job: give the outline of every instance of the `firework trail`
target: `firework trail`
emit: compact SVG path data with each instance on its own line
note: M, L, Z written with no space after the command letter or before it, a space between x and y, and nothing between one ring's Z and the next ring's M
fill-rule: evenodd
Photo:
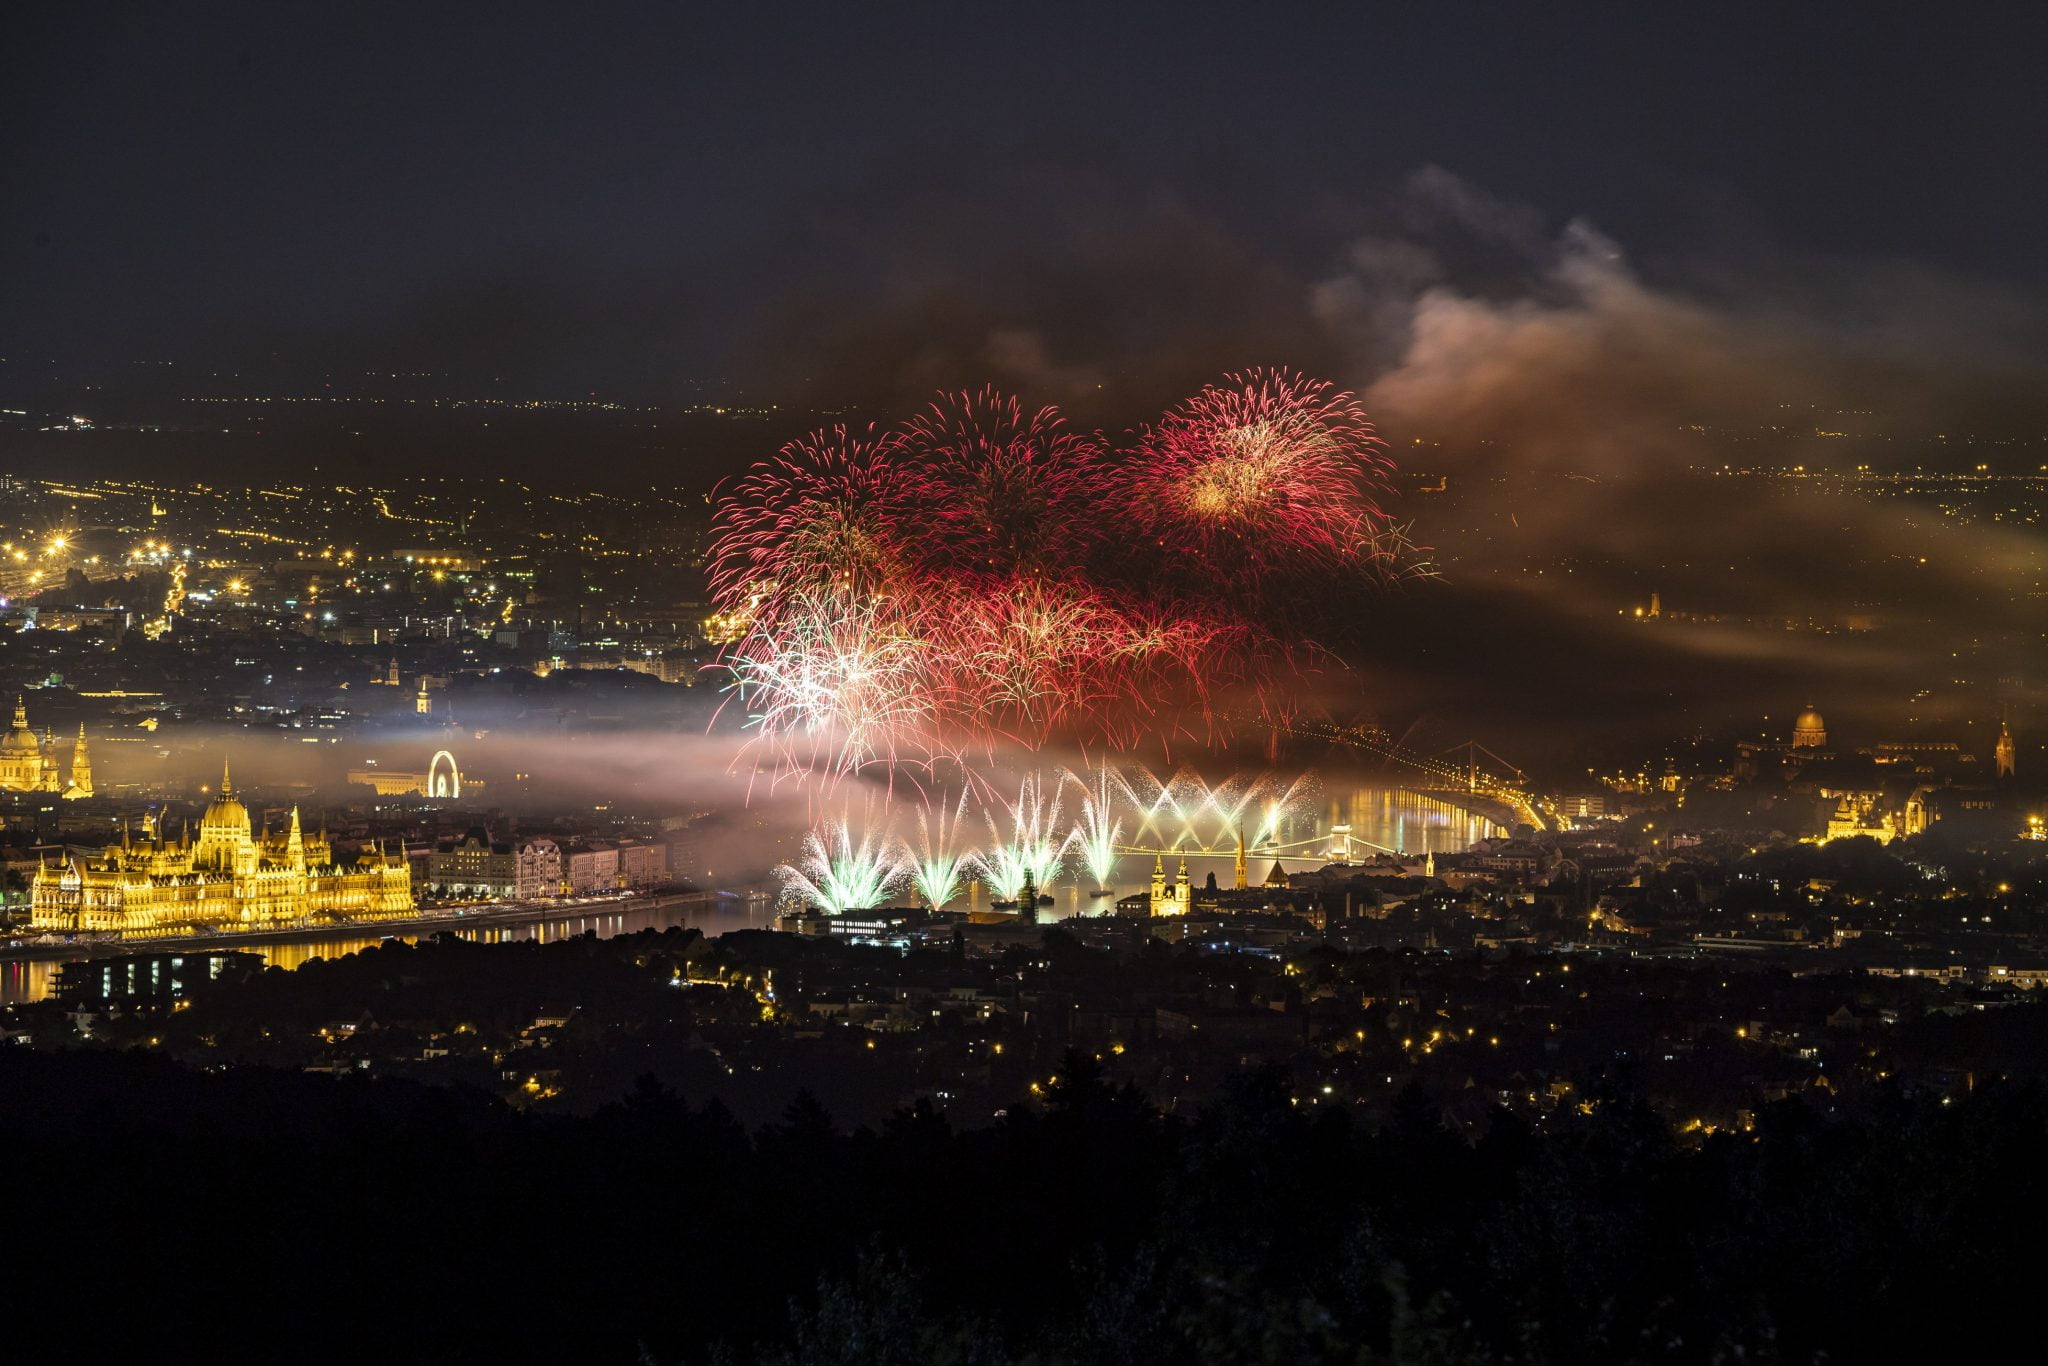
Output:
M1245 835L1248 846L1258 846L1275 837L1283 822L1297 810L1312 788L1306 774L1285 782L1273 775L1235 776L1212 785L1191 767L1184 767L1165 780L1147 768L1136 768L1124 786L1139 819L1139 839L1175 847L1185 846L1218 851L1233 845L1239 832Z
M1111 685L1102 661L1120 629L1119 617L1087 588L1029 580L1009 582L1003 591L978 595L959 603L942 628L954 666L951 701L957 709L978 709L986 726L1020 740L1039 734L1079 714L1108 706Z
M880 601L849 601L830 595L797 595L777 610L775 627L755 626L725 657L735 696L747 713L747 724L775 737L793 754L808 744L807 764L830 773L848 773L876 760L891 760L915 746L934 718L935 691L931 685L932 643L928 634Z
M1299 810L1303 802L1313 794L1313 781L1310 775L1304 774L1294 778L1283 787L1275 781L1263 784L1257 800L1260 818L1249 840L1253 846L1263 846L1269 841L1277 841L1285 822Z
M1125 790L1136 810L1140 837L1156 843L1170 839L1176 845L1191 838L1191 813L1187 805L1190 787L1199 789L1202 780L1190 770L1184 769L1163 780L1149 768L1139 766L1125 782Z
M1117 863L1117 847L1122 835L1122 824L1115 816L1115 803L1119 797L1127 798L1128 794L1112 788L1120 788L1109 768L1105 766L1098 770L1092 785L1077 776L1069 775L1084 791L1080 820L1070 837L1070 843L1079 849L1082 859L1099 888L1108 889Z
M991 843L983 865L989 885L1001 900L1016 900L1027 881L1042 891L1056 878L1064 862L1069 837L1059 835L1060 803L1057 785L1048 800L1037 774L1023 778L1016 803L1005 803L1008 820L1008 839L993 817L989 817Z
M993 580L1073 572L1083 565L1100 530L1103 451L1098 441L1067 430L1063 418L1051 407L1027 414L1018 399L987 391L944 395L905 427L896 445L921 515L921 551L961 575Z
M904 573L901 511L906 497L900 464L894 459L893 442L871 430L858 436L841 427L787 444L774 459L756 467L717 506L718 531L711 557L710 584L723 609L750 608L755 622L773 628L786 604L838 597L857 599L888 590Z
M919 808L920 843L915 850L905 846L904 857L914 886L931 910L940 910L962 891L981 861L972 850L958 847L957 840L960 822L965 813L967 794L965 789L949 815L943 802L937 807L935 824L926 809Z
M783 883L783 894L832 915L872 909L886 904L903 871L899 862L891 855L889 842L865 833L856 844L847 821L842 820L821 834L815 830L806 834L798 863L781 865L774 870Z

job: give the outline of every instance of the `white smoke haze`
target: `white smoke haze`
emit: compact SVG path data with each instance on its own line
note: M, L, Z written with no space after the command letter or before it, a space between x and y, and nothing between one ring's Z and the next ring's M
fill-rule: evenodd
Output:
M795 858L804 835L846 824L856 840L870 836L894 847L919 839L919 816L965 808L957 829L961 849L986 850L990 829L1009 829L1009 807L1028 778L1061 807L1055 840L1063 843L1080 817L1082 789L1070 775L1094 775L1105 764L1120 774L1173 775L1192 759L1207 782L1245 781L1268 770L1262 755L1206 746L1132 752L1054 745L1035 751L1009 745L927 764L872 765L853 775L829 777L786 764L748 735L645 729L574 734L428 729L386 739L313 744L231 728L195 727L162 731L148 746L98 742L97 773L108 791L183 789L184 795L161 803L172 836L184 820L196 822L229 764L235 790L257 822L282 823L296 806L309 828L341 820L347 808L381 807L378 820L411 824L416 834L455 834L482 824L501 838L558 824L615 834L621 821L658 833L665 824L696 822L698 855L709 860L721 887L772 883L774 867ZM347 784L349 771L424 772L441 749L452 753L469 788L460 802L375 797L367 786ZM1306 762L1281 772L1298 778Z
M1839 615L1860 590L1900 588L1908 598L1983 617L1987 630L2009 624L2010 592L2042 576L2042 541L2023 527L1944 521L1923 503L1830 496L1810 487L1707 478L1711 466L1839 461L1841 447L1791 429L1844 426L1825 415L1848 409L1908 452L1946 427L2026 422L2009 383L2014 354L2039 353L2027 314L1994 288L1892 263L1824 263L1801 273L1799 289L1771 298L1723 273L1714 290L1690 293L1641 279L1618 245L1581 220L1546 238L1540 217L1433 168L1414 175L1394 202L1391 234L1364 237L1346 253L1344 271L1310 288L1310 309L1347 344L1366 405L1409 464L1446 472L1464 489L1456 504L1471 533L1440 542L1444 572L1578 616L1601 616L1657 586L1703 585L1676 605L1723 614ZM1872 646L1726 630L1665 634L1659 644L1704 656L1775 662L1806 654L1828 671L1877 666L1902 677L1926 660L1898 641L1874 658ZM1774 422L1786 428L1770 444L1743 441Z

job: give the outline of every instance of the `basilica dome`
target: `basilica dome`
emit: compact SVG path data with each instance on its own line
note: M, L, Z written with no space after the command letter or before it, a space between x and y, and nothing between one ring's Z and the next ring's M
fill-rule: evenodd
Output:
M0 752L34 754L40 749L34 732L27 726L25 706L18 696L13 726L0 739Z
M1792 743L1795 748L1822 748L1827 744L1827 734L1824 721L1820 713L1810 705L1796 718Z

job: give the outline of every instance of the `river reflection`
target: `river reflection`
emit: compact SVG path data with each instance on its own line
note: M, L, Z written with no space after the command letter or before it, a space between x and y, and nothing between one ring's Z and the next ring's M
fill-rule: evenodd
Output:
M242 951L258 953L269 965L293 970L314 958L339 958L393 939L413 942L442 932L483 944L534 940L549 944L592 932L603 938L678 927L696 928L709 937L740 929L773 928L773 903L766 897L750 899L672 900L576 913L528 923L462 927L439 924L388 932L312 940L268 941L256 937L197 952ZM61 959L0 960L0 1004L27 1003L50 996ZM176 951L172 944L136 944L135 953Z
M1346 806L1356 858L1369 858L1379 849L1411 854L1462 852L1479 840L1505 833L1496 822L1420 793L1389 788L1359 790ZM1151 856L1127 855L1120 857L1109 895L1096 896L1092 879L1073 880L1073 866L1043 891L1053 898L1052 904L1040 903L1038 921L1050 924L1069 917L1114 914L1118 899L1150 891ZM1230 888L1234 878L1234 852L1226 855L1188 855L1190 879L1199 889L1212 874L1222 888ZM1248 853L1248 879L1253 886L1262 885L1276 860L1253 851ZM1285 871L1305 871L1325 865L1321 857L1291 857L1281 860ZM967 910L990 910L988 890L976 883L970 890ZM1169 878L1178 871L1178 862L1170 857L1163 861ZM1327 835L1327 825L1317 824L1318 835Z

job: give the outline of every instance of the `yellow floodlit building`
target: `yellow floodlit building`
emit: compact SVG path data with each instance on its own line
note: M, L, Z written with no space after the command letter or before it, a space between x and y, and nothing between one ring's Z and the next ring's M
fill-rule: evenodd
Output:
M1154 916L1186 916L1192 911L1192 890L1186 857L1180 857L1178 871L1170 887L1161 856L1155 855L1155 866L1151 879L1149 903L1150 914Z
M61 793L67 799L93 796L90 762L83 725L74 746L69 781L62 776L55 738L47 733L40 741L28 724L25 704L18 694L12 725L0 739L0 791Z
M311 923L399 918L415 912L410 870L402 854L364 854L353 868L337 867L325 836L305 837L295 807L287 830L255 837L247 808L235 798L225 769L219 793L203 814L196 843L187 830L174 846L163 839L136 847L125 837L96 860L74 858L40 868L31 890L32 925L39 931L112 932L125 937L155 937L287 927Z
M433 754L428 771L420 772L366 768L351 770L348 775L348 783L368 786L379 796L415 796L454 800L462 798L466 792L473 795L483 789L485 783L459 772L453 753L444 749Z

